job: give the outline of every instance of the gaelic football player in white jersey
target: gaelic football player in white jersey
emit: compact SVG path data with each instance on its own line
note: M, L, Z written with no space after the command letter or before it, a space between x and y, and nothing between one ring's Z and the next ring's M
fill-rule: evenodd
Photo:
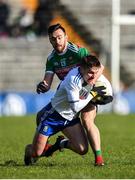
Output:
M74 67L75 67L79 66L81 58L89 54L92 54L86 48L82 47L79 46L73 43L68 41L68 36L66 32L64 27L60 24L54 24L48 27L48 34L50 42L53 48L52 52L48 56L45 68L45 73L43 79L37 86L37 93L44 93L48 91L51 87L54 75L58 75L56 76L61 80L63 80L69 71ZM100 166L104 164L104 161L102 155L101 147L100 132L96 124L95 125L96 110L96 106L89 102L89 106L81 112L81 118L83 123L86 130L87 135L89 143L93 151L95 159L95 165ZM91 84L94 84L101 74L102 74L104 67L101 63L101 67L100 67L98 72L95 77L91 80ZM40 109L42 110L38 112L36 120L37 124L37 126L40 122L41 117L43 112L44 112L44 109Z
M67 148L83 156L88 150L88 145L87 138L85 134L84 129L80 121L79 114L82 109L90 102L97 97L104 97L106 93L106 88L103 86L94 86L90 84L91 80L96 76L101 65L98 59L95 56L89 55L81 59L80 66L72 69L67 75L64 80L60 83L54 96L49 104L44 108L44 112L41 117L40 123L38 127L34 136L32 145L27 145L25 149L25 156L24 160L26 165L30 165L39 157L45 156L49 156L55 151L62 148ZM46 148L46 144L49 137L61 131L67 138L57 140L53 146ZM112 97L112 91L111 86L109 83L110 89L110 96ZM111 101L109 98L109 102L112 101L111 97Z

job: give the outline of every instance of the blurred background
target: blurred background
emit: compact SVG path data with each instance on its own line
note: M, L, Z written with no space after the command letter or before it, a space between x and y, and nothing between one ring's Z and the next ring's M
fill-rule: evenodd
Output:
M69 37L69 40L73 42L88 48L92 52L98 55L105 68L104 73L111 82L114 90L114 102L99 108L99 113L105 113L112 112L122 114L135 113L135 30L135 0L82 0L13 0L0 0L0 116L35 114L38 110L48 103L50 98L52 97L59 81L55 76L51 90L44 94L40 95L36 94L36 86L43 78L45 67L46 59L52 48L48 40L47 31L48 26L55 23L61 23L65 28Z

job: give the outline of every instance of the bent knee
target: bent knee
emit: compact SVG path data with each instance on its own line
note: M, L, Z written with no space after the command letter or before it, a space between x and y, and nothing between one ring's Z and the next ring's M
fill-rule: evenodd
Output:
M43 151L44 150L38 149L39 150L35 149L33 151L33 155L36 157L40 157L42 155Z
M35 151L35 155L36 157L40 157L42 155L43 151Z
M79 152L77 152L81 155L85 155L88 151L88 147L84 146L80 146L79 148Z

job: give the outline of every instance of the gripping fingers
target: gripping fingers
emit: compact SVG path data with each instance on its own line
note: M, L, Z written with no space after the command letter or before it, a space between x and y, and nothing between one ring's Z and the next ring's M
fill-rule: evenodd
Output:
M38 94L43 93L47 91L46 84L45 86L44 82L40 82L37 86L37 90L36 90Z
M99 91L105 90L107 88L104 86L97 86L99 87L95 86L94 85L93 90L98 92Z
M94 87L96 86L94 86L91 92L91 95L92 93L93 97L96 97L98 95L102 96L106 94L106 92L104 90L107 88L103 86Z

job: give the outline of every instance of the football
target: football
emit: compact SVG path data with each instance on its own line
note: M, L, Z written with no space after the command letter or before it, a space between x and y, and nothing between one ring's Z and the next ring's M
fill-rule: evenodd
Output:
M99 80L95 83L95 87L104 86L105 88L104 92L105 90L105 95L107 96L112 95L112 87L109 81L106 79L106 83L105 80L104 82L102 78L101 80Z
M105 91L105 94L102 96L98 95L94 98L92 99L92 103L93 102L97 104L106 104L112 102L113 98L113 94L112 87L110 83L107 78L104 77L106 76L101 75L100 77L95 84L95 87L103 86L106 88L102 91Z

